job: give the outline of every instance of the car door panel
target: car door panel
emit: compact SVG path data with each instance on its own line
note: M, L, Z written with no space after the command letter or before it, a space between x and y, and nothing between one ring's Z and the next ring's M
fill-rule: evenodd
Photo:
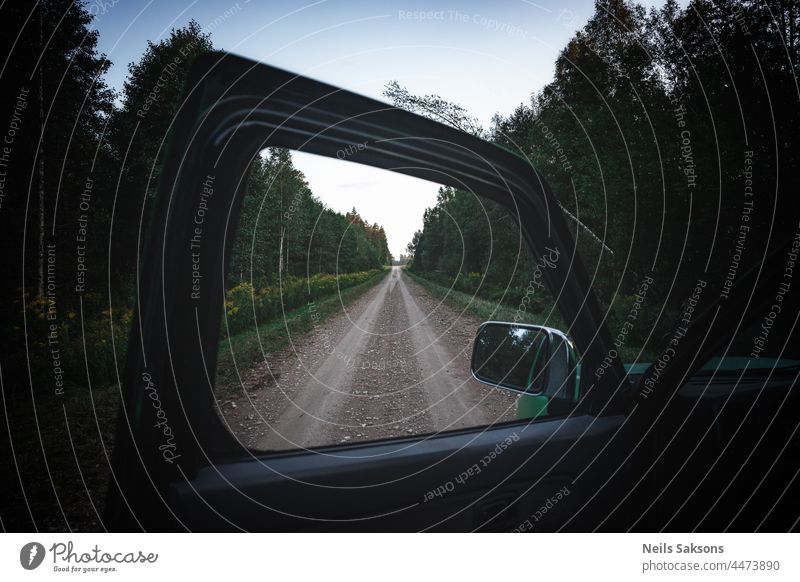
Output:
M613 496L611 489L591 502L586 492L613 485L609 480L613 471L625 472L620 446L613 446L616 440L625 441L624 416L597 418L586 416L499 426L475 434L462 432L435 436L422 441L410 439L265 456L203 468L192 481L174 485L170 497L174 512L188 529L214 531L231 529L232 525L249 531L297 529L372 530L473 530L483 525L488 529L513 529L547 505L547 501L566 486L568 493L548 511L542 527L555 530L574 516L572 528L583 529L603 519ZM497 444L507 442L512 442L498 454ZM481 471L469 475L466 470L476 465Z

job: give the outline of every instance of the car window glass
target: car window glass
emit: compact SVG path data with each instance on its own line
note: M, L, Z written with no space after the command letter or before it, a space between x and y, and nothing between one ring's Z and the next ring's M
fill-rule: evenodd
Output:
M281 149L268 149L254 160L230 259L215 385L217 413L241 444L259 450L284 450L426 434L548 416L546 401L530 412L531 397L481 384L471 376L470 362L475 334L486 319L561 326L542 274L564 258L560 249L551 249L537 261L530 255L513 218L506 211L475 194L348 162L346 150L337 160Z

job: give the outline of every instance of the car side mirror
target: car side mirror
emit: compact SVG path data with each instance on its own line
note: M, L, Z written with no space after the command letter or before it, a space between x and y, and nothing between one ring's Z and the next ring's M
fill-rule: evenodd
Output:
M561 331L543 326L491 321L481 325L474 342L471 367L473 377L482 383L528 395L547 397L547 401L577 402L579 397L580 368L576 351L571 340Z

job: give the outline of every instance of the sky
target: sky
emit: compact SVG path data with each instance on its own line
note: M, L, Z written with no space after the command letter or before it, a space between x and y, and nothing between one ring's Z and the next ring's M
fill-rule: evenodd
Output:
M193 18L210 36L215 47L385 101L381 94L388 81L396 80L415 94L436 94L459 104L488 127L495 112L505 116L552 80L555 60L572 35L585 24L595 8L590 0L508 0L495 2L459 1L370 1L318 0L280 1L239 0L86 0L86 5L100 34L98 47L113 63L106 81L118 91L123 87L128 63L139 60L149 40L156 42L168 36L171 28L184 26ZM296 167L303 171L314 194L328 206L343 213L355 206L365 220L383 225L386 231L390 250L397 258L421 224L424 210L435 204L438 185L390 172L298 152L293 155ZM661 4L652 0L644 5Z

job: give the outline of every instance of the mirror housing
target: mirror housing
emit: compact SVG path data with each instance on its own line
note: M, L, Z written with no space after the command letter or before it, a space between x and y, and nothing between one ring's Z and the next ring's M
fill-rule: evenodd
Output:
M531 396L543 396L550 402L577 403L580 395L580 367L578 355L570 338L559 330L543 326L505 322L489 321L482 324L478 330L474 343L471 364L472 375L478 382Z

